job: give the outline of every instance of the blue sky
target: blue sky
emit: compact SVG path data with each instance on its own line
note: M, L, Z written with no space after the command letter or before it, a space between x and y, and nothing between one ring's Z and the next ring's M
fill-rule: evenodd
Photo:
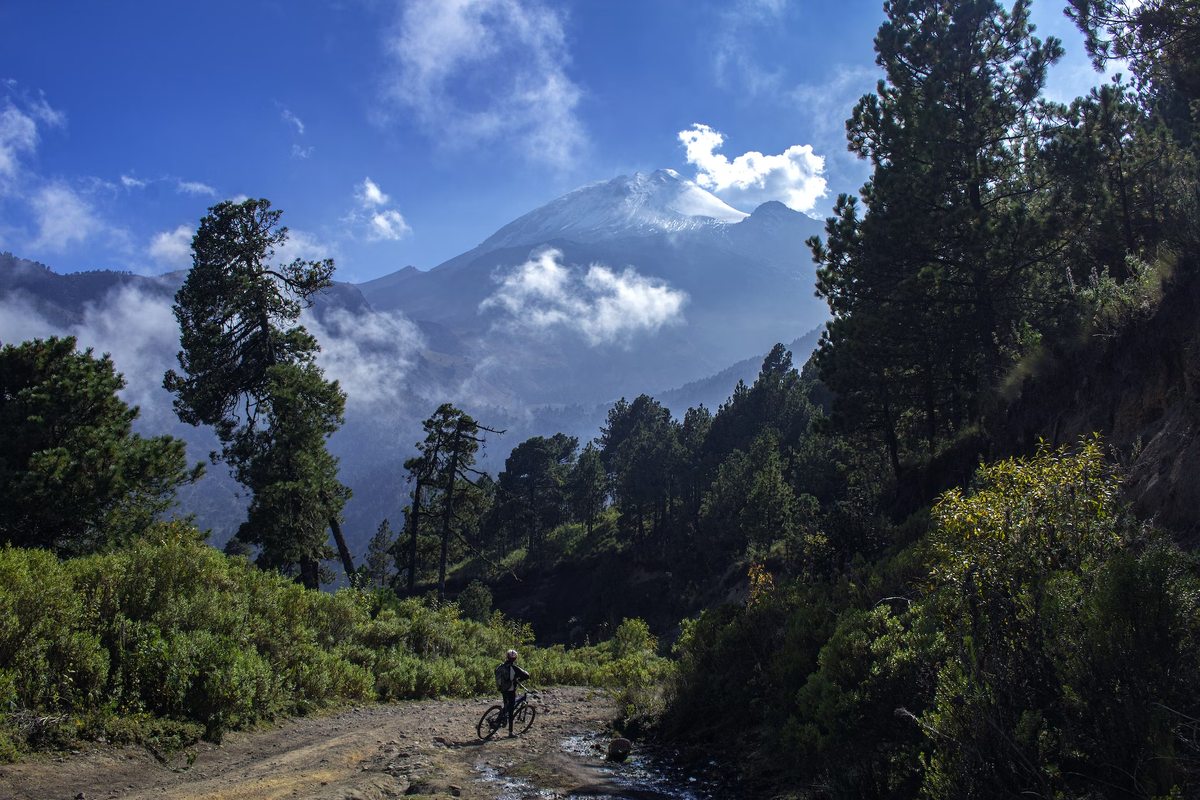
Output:
M65 271L108 268L154 274L186 266L191 232L207 207L224 198L269 197L294 233L292 255L336 258L339 280L364 281L412 264L425 270L479 243L503 224L579 185L637 171L672 168L746 211L767 198L822 217L838 192L855 191L869 173L844 150L844 120L856 100L878 80L871 40L883 17L881 0L810 2L803 0L340 0L212 0L204 2L46 0L0 3L5 46L0 55L0 248ZM1060 1L1035 0L1038 34L1063 38L1069 54L1052 73L1048 95L1066 101L1098 83Z

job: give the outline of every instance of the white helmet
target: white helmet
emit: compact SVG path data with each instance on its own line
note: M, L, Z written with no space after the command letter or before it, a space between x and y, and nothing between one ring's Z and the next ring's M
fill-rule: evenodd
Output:
M511 660L515 660L518 655L517 651L514 649L509 649L506 654L507 659Z

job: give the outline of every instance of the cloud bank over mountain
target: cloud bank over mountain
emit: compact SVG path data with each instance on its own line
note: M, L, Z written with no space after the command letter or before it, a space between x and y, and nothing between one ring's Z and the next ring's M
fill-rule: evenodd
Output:
M545 329L559 327L576 331L592 346L614 343L628 344L636 333L657 331L661 326L683 322L682 310L688 298L686 293L672 288L663 281L645 277L630 266L619 273L601 264L592 264L585 270L564 264L562 250L547 247L507 274L496 278L500 288L481 303L481 310L496 308L506 313L498 324L514 328Z
M302 322L317 338L322 350L317 359L329 378L337 380L347 395L347 402L352 411L367 410L383 405L396 406L402 402L407 379L425 342L418 327L399 312L357 314L343 308L334 308L319 318L313 313L305 313Z
M80 352L91 347L97 355L109 353L117 371L125 375L126 387L120 394L127 403L141 407L139 429L155 433L177 425L170 394L161 387L163 376L168 369L178 369L179 332L169 295L126 286L118 288L85 305L81 320L71 324L56 323L38 311L21 294L0 297L0 343L9 344L52 336L75 336ZM322 350L317 359L327 376L340 382L352 411L368 411L385 405L395 409L404 399L403 391L424 340L418 328L400 312L357 314L335 306L320 316L307 309L300 320L318 339Z

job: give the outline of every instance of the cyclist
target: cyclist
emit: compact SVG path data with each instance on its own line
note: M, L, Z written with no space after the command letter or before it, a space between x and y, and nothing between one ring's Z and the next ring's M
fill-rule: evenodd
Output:
M501 720L501 724L507 721L509 731L508 736L513 737L513 715L516 698L516 691L519 681L529 678L529 673L516 664L518 655L516 649L509 649L506 654L506 660L496 668L495 675L497 686L503 697L503 710Z

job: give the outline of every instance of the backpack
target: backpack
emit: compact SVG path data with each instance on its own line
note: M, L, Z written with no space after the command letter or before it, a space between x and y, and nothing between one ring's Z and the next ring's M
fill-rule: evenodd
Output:
M514 691L516 682L515 669L511 669L508 662L503 662L495 669L495 677L497 689L502 692Z

